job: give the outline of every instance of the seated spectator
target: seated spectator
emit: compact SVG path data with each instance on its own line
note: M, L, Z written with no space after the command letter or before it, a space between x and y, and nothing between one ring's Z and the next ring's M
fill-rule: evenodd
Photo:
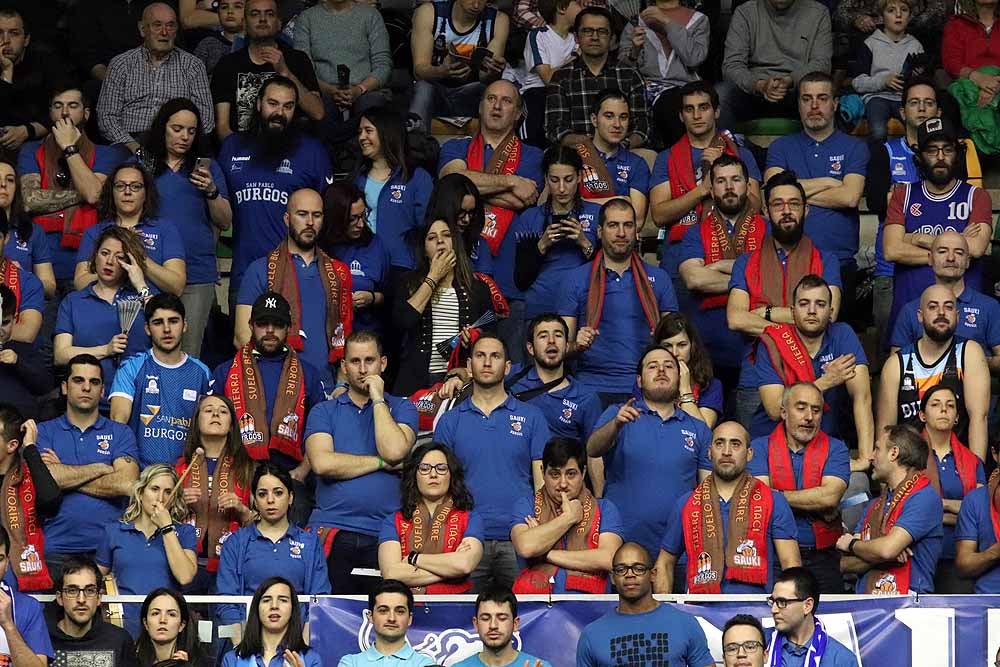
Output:
M991 31L1000 10L996 2L989 0L963 0L955 5L955 14L949 17L944 25L941 46L941 65L953 79L968 79L980 89L983 103L991 101L1000 90L1000 75L993 75L978 71L984 67L995 66L1000 55L1000 38Z
M0 395L26 418L33 419L40 416L45 408L39 401L55 387L52 375L33 344L12 340L12 334L17 313L15 312L16 300L14 294L6 285L0 285L0 349Z
M146 8L154 2L148 0L128 3L123 7L119 4L91 3L73 5L67 23L75 28L68 32L69 40L68 49L73 63L90 78L88 85L95 84L93 90L99 90L100 84L106 77L109 63L114 57L142 44L141 23Z
M404 667L433 667L434 660L415 651L407 640L407 632L413 622L414 595L404 583L390 579L382 579L368 595L368 613L373 629L374 641L366 650L360 653L341 656L338 667L366 667L374 663L384 661L388 664L398 665Z
M243 132L251 129L254 116L253 100L258 99L261 86L275 75L283 77L293 85L296 92L295 109L310 120L317 121L324 119L324 109L315 72L307 54L286 46L276 39L282 29L276 0L245 0L245 20L246 46L221 58L212 73L211 94L214 105L217 138L221 141L234 132Z
M400 492L402 509L386 517L380 528L378 553L380 572L385 579L396 579L410 586L415 594L465 594L473 587L469 577L482 558L484 541L482 520L477 512L472 511L473 499L466 486L462 464L447 446L434 442L416 447L403 462Z
M387 293L392 286L389 282L391 267L391 256L381 238L373 232L370 212L366 205L364 192L351 183L337 182L326 188L323 194L323 230L317 242L319 249L349 267L351 275L352 298L354 311L352 325L355 330L381 332L385 329Z
M555 71L547 86L545 118L546 136L550 142L574 146L584 142L594 134L593 110L601 92L607 89L617 89L626 96L634 123L621 144L627 149L641 148L648 140L648 116L644 83L641 74L631 67L617 63L610 56L612 17L605 7L591 6L578 13L574 23L574 32L581 54L569 64Z
M724 80L717 85L720 102L719 125L725 128L733 128L737 122L751 118L770 117L795 117L796 92L803 77L810 72L830 73L832 61L832 37L830 11L822 4L813 0L751 0L740 5L734 10L725 41L725 54L722 66Z
M550 663L513 648L514 633L518 631L520 621L517 608L517 596L509 589L495 588L478 595L475 604L476 613L473 619L473 625L482 643L482 651L456 664L456 667L486 667L491 664L518 665L526 664L530 667L551 667Z
M61 580L55 582L56 593L55 602L62 609L60 620L49 623L49 635L54 651L55 664L80 664L93 659L104 659L106 667L130 667L135 661L135 649L132 637L124 629L104 620L98 614L103 614L101 606L102 596L101 586L103 578L96 564L90 558L73 558L65 560Z
M882 7L884 0L840 0L833 4L832 17L834 30L839 33L847 33L850 39L851 54L856 54L855 48L867 37L872 34L883 24L884 18ZM953 4L942 0L924 0L911 6L911 16L909 30L926 48L929 53L937 53L942 30L953 11Z
M193 54L204 62L207 73L211 77L218 62L225 56L241 48L245 40L244 27L245 0L217 0L217 12L198 8L193 11L201 14L211 30L209 34L202 37L193 50ZM182 25L189 27L183 6L194 5L199 1L204 2L206 0L181 0L182 7L180 12Z
M842 535L837 542L837 548L842 552L841 571L857 575L856 592L860 594L887 595L934 592L934 572L941 552L943 539L942 520L943 513L941 496L934 490L925 471L928 458L928 446L914 428L898 424L884 427L874 447L872 472L875 480L884 484L885 491L869 503L854 533Z
M69 294L61 301L54 331L54 361L57 366L66 365L75 355L86 353L98 359L104 376L108 378L107 388L109 393L114 374L122 359L143 351L149 347L149 336L145 329L142 308L144 302L143 291L148 295L148 288L142 272L146 259L140 238L126 229L115 226L104 229L97 239L90 259L88 272L98 277L87 286ZM140 301L133 307L138 311L135 320L127 330L123 329L120 313L126 300ZM110 408L110 398L106 394L101 401L104 411Z
M160 197L152 174L136 163L124 163L113 169L103 184L98 211L100 222L85 231L78 251L74 279L75 289L83 289L97 278L96 269L89 260L103 231L108 227L117 226L134 233L139 239L144 251L141 281L137 275L133 283L141 293L143 289L136 282L145 282L147 289L157 292L169 292L179 296L185 289L187 272L184 247L180 233L174 222L160 217Z
M430 134L432 115L475 116L477 102L484 92L485 86L500 77L506 64L504 57L510 27L508 15L475 0L448 0L447 2L419 4L414 13L412 35L410 42L415 82L409 111L418 117L425 131ZM480 109L481 120L486 118Z
M764 630L759 620L754 616L747 614L737 614L728 620L725 625L721 637L724 667L764 667L766 642Z
M217 29L221 26L222 8L210 0L179 0L178 12L181 27L190 34L196 30Z
M587 466L586 450L580 440L557 437L548 441L542 454L543 486L532 495L517 499L512 510L511 540L519 557L526 561L527 567L520 573L513 587L513 592L521 594L583 593L603 594L611 591L609 575L614 554L622 544L623 527L617 507L609 500L596 498L585 485Z
M710 43L710 20L705 14L683 5L679 0L658 0L642 10L635 25L631 20L625 26L620 39L619 62L636 68L645 80L646 99L659 140L665 146L672 146L684 133L685 129L679 116L684 85L699 79L698 71L708 56Z
M54 653L47 630L41 605L33 598L2 583L0 587L0 599L7 610L1 627L7 644L0 648L0 656L12 666L29 665L46 665L48 660L54 660ZM6 529L0 528L0 540L3 556L0 566L0 580L4 577L9 566L12 545L10 537Z
M291 582L280 576L264 579L255 591L251 603L244 635L240 644L223 656L222 667L238 667L248 660L255 661L260 660L265 665L270 665L276 658L296 667L322 667L322 662L317 652L310 649L304 638L304 626L296 591Z
M668 313L659 321L651 339L661 347L672 353L676 358L679 366L678 407L692 416L703 421L709 428L713 428L724 412L724 401L723 388L719 379L713 376L713 366L707 350L702 343L701 335L691 320L681 313Z
M149 593L142 604L140 615L142 623L136 645L136 655L139 666L154 665L163 661L176 660L192 667L207 667L207 662L203 656L198 637L197 622L192 618L188 604L180 593L168 588L158 588Z
M829 636L822 622L816 616L819 607L821 591L819 583L807 567L795 567L784 570L776 577L771 594L767 600L775 626L768 649L773 661L780 661L779 664L796 664L801 657L804 664L814 656L832 667L860 667L852 651L835 639Z
M153 463L173 464L182 453L182 445L194 415L197 398L209 391L210 372L204 364L181 350L181 337L186 327L185 307L177 296L161 293L147 301L144 308L146 329L151 341L150 349L125 360L116 373L110 393L111 419L129 425L136 434L140 466L145 467Z
M513 17L514 25L524 31L529 31L534 28L540 28L552 23L545 18L541 3L537 0L517 0L514 6ZM579 8L598 6L607 9L607 0L578 0Z
M44 307L44 289L41 282L34 274L18 265L15 258L5 257L5 250L16 231L9 225L7 214L0 214L0 284L8 288L13 295L15 311L15 321L9 337L15 341L34 344L42 323L42 311Z
M218 162L208 156L212 154L205 136L200 133L200 117L198 108L188 99L178 98L164 103L154 119L144 144L145 155L151 164L159 199L161 217L173 223L183 242L186 272L183 292L180 296L185 306L187 327L183 339L184 352L199 358L204 333L215 298L215 285L219 278L216 262L216 236L230 227L233 215L227 183Z
M143 12L140 28L143 38L143 45L111 58L101 90L97 111L101 132L111 144L125 144L132 153L140 148L142 134L147 131L164 100L183 97L192 99L201 112L202 132L211 132L215 126L208 79L204 64L196 57L177 47L175 43L178 27L177 16L169 4L154 1Z
M485 224L485 207L482 195L474 183L463 173L451 173L437 180L430 195L427 206L427 219L444 221L459 231L474 272L480 276L493 277L495 263L501 263L502 259L495 261L486 240L482 235Z
M316 76L325 107L324 129L332 141L347 140L356 127L355 117L367 110L388 103L393 98L389 87L393 64L389 36L379 9L374 5L353 0L325 0L299 14L295 21L294 38L295 48L305 53L316 67Z
M3 250L3 255L16 263L21 269L33 273L42 285L45 298L50 299L56 294L56 284L48 240L41 230L35 233L35 226L31 218L24 213L23 201L19 187L19 179L13 164L0 158L0 207L9 224L10 232Z
M898 104L906 81L908 70L912 70L912 54L922 54L924 50L920 42L907 31L913 4L916 0L881 0L879 4L882 27L876 29L864 42L854 62L852 85L855 91L861 94L864 102L870 143L879 144L885 142L888 132L888 121L897 115Z

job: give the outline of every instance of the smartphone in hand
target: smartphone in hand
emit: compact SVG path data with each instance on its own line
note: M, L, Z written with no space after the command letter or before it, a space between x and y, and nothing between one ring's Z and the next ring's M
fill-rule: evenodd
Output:
M195 162L194 169L197 170L207 172L209 172L210 158L204 157L198 157Z

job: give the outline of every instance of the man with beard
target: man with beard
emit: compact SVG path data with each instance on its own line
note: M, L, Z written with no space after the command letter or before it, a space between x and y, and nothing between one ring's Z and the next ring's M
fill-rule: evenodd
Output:
M483 557L471 576L474 591L480 592L492 586L511 587L519 572L515 551L510 539L512 510L516 502L542 486L542 454L551 433L540 410L511 396L504 387L504 378L511 369L506 347L500 339L484 333L472 345L468 365L473 381L471 396L441 416L435 428L434 439L449 446L464 466L467 486L476 500L476 508L483 518L485 537Z
M323 120L325 113L320 88L312 62L306 53L286 46L275 38L282 31L276 0L247 0L244 11L246 46L221 58L213 71L211 82L212 97L215 107L216 133L220 142L234 132L249 130L254 113L253 102L261 85L276 75L284 77L293 83L297 92L296 108L312 121Z
M291 127L299 95L296 84L285 77L276 76L267 80L258 91L254 121L250 130L233 134L226 138L220 149L218 163L225 173L233 207L233 253L230 284L230 312L235 312L235 299L247 267L252 261L265 256L284 240L287 232L282 220L291 193L304 187L320 191L332 180L332 168L327 152L317 140Z
M599 419L600 425L586 442L589 457L604 457L606 482L603 497L611 500L619 510L625 527L625 539L635 541L650 549L658 547L676 501L694 489L699 480L707 476L711 465L707 456L712 434L704 422L677 408L679 377L679 367L675 355L660 347L651 347L639 358L634 379L641 393L640 399L630 398L622 404L609 407Z
M585 627L577 644L576 667L611 667L625 664L634 666L679 665L686 667L713 667L715 663L709 650L704 632L696 619L654 598L652 581L656 572L648 551L637 543L627 542L615 552L612 568L613 582L618 594L618 603L616 607Z
M894 190L888 206L883 234L883 247L885 259L896 263L889 326L894 326L900 308L934 283L929 251L935 236L944 231L958 231L967 238L971 260L978 259L989 251L992 235L992 202L987 191L959 179L960 162L964 159L963 144L958 140L956 130L947 118L928 118L917 130L917 150L914 157L923 180L918 183L904 184ZM982 263L973 261L968 269L967 282L976 290L983 286Z
M674 570L682 556L686 554L687 560L683 586L677 586L682 592L712 594L760 594L769 588L776 561L782 569L801 565L795 522L791 510L784 497L753 476L746 467L755 454L747 432L738 422L726 421L715 428L709 450L713 473L700 482L694 491L677 502L661 544L655 568L654 592L669 593L675 591Z
M931 285L921 294L918 318L924 332L920 339L904 347L888 359L881 372L876 418L876 433L893 424L908 424L917 428L921 427L918 414L920 403L926 390L938 384L946 383L954 390L959 408L959 422L955 432L981 460L985 460L988 440L987 419L990 390L989 369L981 346L976 342L954 336L957 328L956 297L951 289L942 285Z
M407 632L413 622L413 592L399 580L386 579L378 582L375 588L368 594L368 609L374 633L374 642L368 649L361 653L342 656L337 667L366 667L383 661L388 665L403 667L428 667L434 665L434 660L415 651L407 640Z
M820 427L824 404L823 393L811 382L797 382L783 389L781 400L781 422L768 436L752 439L751 446L756 453L749 466L752 474L775 490L781 492L792 509L797 527L797 539L803 564L815 574L824 593L839 594L843 592L843 580L839 566L840 557L834 547L843 530L838 508L850 481L850 458L847 446L843 441L829 436Z
M941 552L943 539L943 506L941 497L931 484L925 473L928 457L928 446L916 429L904 424L895 424L883 428L874 448L872 472L874 481L884 484L884 492L868 504L854 534L843 534L835 545L842 553L841 568L843 572L858 575L856 592L860 594L889 595L916 593L921 594L934 592L934 572Z
M767 223L751 202L749 195L753 182L746 164L739 158L725 153L712 162L706 179L711 195L711 206L702 220L692 227L682 227L685 233L679 249L680 276L698 304L690 315L711 357L714 373L728 390L735 388L741 362L742 339L739 332L729 329L726 319L729 285L736 258L761 247L767 231Z
M785 569L777 576L770 596L767 601L773 617L775 627L768 650L772 665L778 664L784 667L811 667L818 664L827 667L858 667L858 660L848 648L828 635L822 622L816 618L820 601L821 587L808 566ZM843 594L841 589L835 594Z
M831 320L836 318L841 299L839 264L834 255L818 250L804 232L804 219L809 210L806 200L806 192L793 173L783 171L772 176L765 186L765 203L771 220L770 233L757 250L737 257L732 268L726 314L729 328L742 333L746 342L743 348L741 368L737 391L737 419L749 430L760 402L754 363L755 340L771 323L792 324L793 289L806 274L820 275L830 287Z
M483 645L483 651L456 664L456 667L551 667L550 663L513 648L513 636L519 629L520 619L517 612L517 598L510 589L494 588L479 594L476 600L476 614L473 618L473 625Z
M240 348L250 340L249 316L252 305L263 292L279 292L291 305L291 318L288 344L321 373L321 378L329 388L333 385L332 367L342 358L345 339L351 333L353 312L351 275L347 266L317 248L316 241L323 229L323 199L316 190L306 188L295 191L290 197L284 219L287 229L287 239L267 255L256 260L249 265L240 286L235 313L235 345Z
M181 349L181 342L186 326L184 305L178 296L168 293L160 293L151 298L144 306L145 328L152 345L151 349L128 358L117 371L110 392L111 420L129 425L135 433L139 452L139 464L143 468L154 463L174 464L181 455L199 397L207 393L209 388L210 371L202 362L190 356Z
M587 389L598 394L604 407L627 400L633 390L636 364L650 340L651 333L664 313L677 311L677 303L670 280L665 272L644 262L636 249L638 227L634 208L628 200L616 197L602 205L598 218L598 235L601 245L593 260L569 272L558 301L560 314L567 322L571 353L577 356L576 379Z

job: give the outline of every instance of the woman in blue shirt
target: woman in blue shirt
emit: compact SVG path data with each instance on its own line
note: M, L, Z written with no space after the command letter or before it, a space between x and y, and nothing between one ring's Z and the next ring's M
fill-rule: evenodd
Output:
M287 579L277 576L264 580L254 593L242 640L238 646L224 655L221 667L321 667L322 663L318 653L310 649L303 638L303 622L297 595L294 587Z
M680 408L692 416L706 423L709 428L713 428L723 411L723 391L721 382L713 376L713 369L710 357L701 340L699 333L690 320L683 313L668 313L659 321L652 338L662 347L674 354L680 364L679 394Z
M56 282L48 240L41 230L36 231L33 221L25 214L20 191L18 187L19 178L14 165L4 159L0 159L0 209L6 214L11 231L3 250L3 256L14 261L25 271L34 273L42 284L46 298L50 298L55 294Z
M206 667L199 644L197 625L191 622L190 610L183 596L178 592L168 588L157 588L149 593L142 604L140 615L142 622L136 645L136 655L139 667L150 667L163 661L176 660L193 667Z
M430 197L427 210L427 220L444 220L461 231L464 245L474 271L492 277L494 269L492 255L487 244L481 235L485 222L485 210L481 194L473 182L465 174L453 173L443 177L436 183Z

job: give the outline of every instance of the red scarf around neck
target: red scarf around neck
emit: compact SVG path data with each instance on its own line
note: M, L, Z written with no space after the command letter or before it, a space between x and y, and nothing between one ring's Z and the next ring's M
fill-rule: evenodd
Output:
M705 257L704 262L706 266L724 259L734 259L742 254L755 251L761 248L767 231L767 222L751 208L737 226L734 235L730 236L727 223L713 207L700 224L700 236ZM700 310L707 310L726 306L728 302L728 293L707 295L701 299Z
M45 540L35 505L37 496L34 483L26 463L19 459L3 477L2 486L4 504L3 525L9 536L9 559L18 583L19 589L24 592L50 590L53 586L53 582L44 558L45 554Z
M889 493L888 489L871 505L863 521L861 535L863 540L873 540L888 534L898 519L908 498L913 494L924 488L929 486L929 481L923 471L917 471L902 483L892 495L892 501L887 503ZM904 563L878 569L872 568L865 576L865 591L870 594L881 595L908 594L910 589L912 557Z
M513 131L494 149L489 165L485 164L485 144L481 131L474 136L466 153L466 164L469 170L490 174L514 175L521 161L522 144ZM488 206L486 212L486 223L482 232L493 256L497 255L501 244L514 218L514 211L502 207Z
M980 459L970 449L960 442L953 430L950 439L950 444L958 476L963 488L963 496L977 487L976 474ZM928 460L925 472L931 484L943 497L938 469L939 462L936 458L933 447L931 446L925 429L923 433L923 438L928 445Z
M792 292L803 276L811 274L823 276L823 265L820 253L814 246L810 239L804 236L793 251L787 255L786 268L778 256L772 236L766 236L760 249L750 254L747 265L746 274L750 300L750 310L766 305L786 307L793 303ZM779 275L781 280L776 280Z
M675 200L697 187L696 176L692 158L692 148L689 135L685 133L670 149L667 165L669 182L671 193L671 199ZM668 234L668 242L678 242L682 239L688 227L699 222L702 217L703 205L700 201L692 211L670 227ZM717 133L710 145L723 147L725 153L738 157L738 149L732 140L727 134ZM702 165L702 178L708 177L708 169Z
M766 327L760 335L759 340L767 352L774 367L786 387L799 382L808 382L813 383L817 380L811 357L794 326L786 324L773 324Z
M455 552L463 540L468 523L469 512L453 508L452 498L447 498L438 508L434 516L431 515L422 501L418 503L411 519L404 519L402 512L397 511L395 515L395 523L400 545L402 559L405 560L411 551L430 554L451 553ZM463 594L471 590L472 582L467 576L464 580L454 581L444 581L413 589L416 594L446 595Z

